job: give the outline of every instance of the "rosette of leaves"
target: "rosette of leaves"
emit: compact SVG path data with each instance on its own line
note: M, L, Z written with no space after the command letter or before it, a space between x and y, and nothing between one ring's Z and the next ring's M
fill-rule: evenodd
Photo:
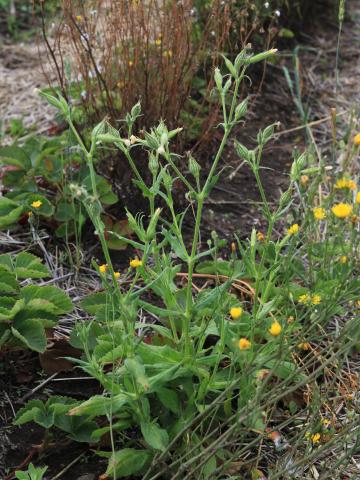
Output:
M72 303L70 299L61 289L51 285L40 286L33 284L22 285L22 281L50 277L48 269L38 257L26 252L15 255L6 254L0 255L0 349L5 345L12 347L25 347L40 353L44 352L46 348L46 329L53 327L57 324L59 316L66 314L72 310Z

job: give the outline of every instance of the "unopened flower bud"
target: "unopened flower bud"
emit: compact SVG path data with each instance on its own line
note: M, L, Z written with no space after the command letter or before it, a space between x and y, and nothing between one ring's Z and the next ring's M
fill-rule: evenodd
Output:
M130 144L132 145L136 143L137 141L137 137L135 135L131 135L130 138Z
M190 173L195 177L193 178L198 179L199 177L200 170L201 168L199 164L195 159L195 158L190 155L189 157L189 161L188 166Z
M157 174L159 166L159 163L157 158L156 155L152 154L150 154L149 161L149 169L153 176L154 176Z

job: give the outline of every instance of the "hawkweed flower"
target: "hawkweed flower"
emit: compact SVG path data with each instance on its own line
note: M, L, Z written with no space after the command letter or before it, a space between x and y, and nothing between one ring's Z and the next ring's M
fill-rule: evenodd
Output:
M357 191L356 198L356 203L359 204L360 204L360 190L358 193Z
M320 433L316 433L312 435L311 434L310 439L311 441L314 445L320 442L321 437Z
M137 257L133 259L130 262L130 267L135 268L137 268L143 265L142 260L141 260Z
M258 231L256 234L258 241L264 241L265 237L265 236L262 232Z
M40 208L43 203L41 200L35 200L37 201L33 201L31 204L32 207L36 209Z
M241 351L249 349L251 347L251 343L248 339L244 338L240 338L239 343L238 341L238 346Z
M304 304L308 303L310 299L310 298L309 294L303 294L299 296L298 301L299 303Z
M120 272L114 272L114 275L115 279L121 278L120 277Z
M315 207L314 209L313 207L313 214L315 219L320 221L326 218L326 213L324 208L319 207Z
M158 46L159 46L163 43L162 42L161 38L157 38L155 41L155 45Z
M339 262L342 264L346 264L348 260L347 256L344 255L339 258Z
M357 307L360 308L360 300L357 300L356 303Z
M352 206L349 204L344 203L340 203L333 206L332 209L333 214L337 217L343 219L349 216L352 212Z
M321 296L317 294L316 294L314 295L313 295L311 299L311 303L314 305L319 305L321 302Z
M311 346L310 343L306 342L301 342L303 343L299 343L297 346L298 349L306 351L310 350Z
M294 235L298 233L299 229L299 225L295 223L296 224L291 225L288 229L287 231L288 235Z
M99 272L103 274L106 273L107 269L107 264L103 264L99 266Z
M355 190L356 188L356 184L353 180L343 177L339 179L338 179L335 184L335 189L344 189Z
M271 335L276 337L276 336L280 335L281 331L282 331L282 327L278 321L276 319L271 325L269 332Z
M328 419L326 418L321 420L323 421L321 422L324 427L327 428L331 425L331 421Z
M232 307L230 310L230 316L231 316L233 320L235 320L241 317L242 313L243 313L243 309L240 307Z
M354 138L354 143L356 146L360 146L360 133L358 133Z

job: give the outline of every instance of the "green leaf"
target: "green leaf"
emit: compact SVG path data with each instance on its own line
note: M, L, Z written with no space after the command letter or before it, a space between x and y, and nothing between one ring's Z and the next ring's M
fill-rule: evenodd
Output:
M73 307L70 298L59 288L52 286L40 286L30 285L23 288L20 293L20 297L24 299L26 303L28 303L33 300L44 300L48 302L53 305L53 313L60 315L65 314L71 311Z
M31 160L25 150L19 147L13 146L8 146L0 148L0 163L1 163L18 167L23 170L28 170L32 168Z
M169 388L162 387L156 390L156 394L158 397L161 403L169 410L174 413L180 416L181 410L179 397L175 390L173 390Z
M6 269L10 271L13 271L13 265L12 261L11 256L10 254L3 254L1 255L0 256L0 267L4 267Z
M143 364L138 360L135 358L127 358L124 363L127 369L133 376L138 384L142 386L144 390L148 390L150 386L148 377L146 375L145 368Z
M169 442L169 437L167 431L164 429L160 428L158 424L146 422L141 422L141 431L143 436L145 440L148 445L156 450L165 451Z
M44 328L40 321L35 319L28 319L30 320L25 320L19 325L17 325L17 328L11 327L11 331L14 337L17 339L27 347L32 350L42 353L45 351L47 342Z
M12 200L5 197L0 197L0 229L6 228L14 224L18 221L22 214L25 210L25 207L17 202Z
M151 452L147 450L138 450L130 448L125 448L111 455L106 473L108 477L112 478L115 471L115 477L118 478L128 477L139 474L144 470L149 463L152 457Z
M108 303L107 299L107 295L106 292L97 292L95 293L87 296L81 300L80 305L83 310L91 315L96 315L97 311L100 309Z
M19 287L15 274L11 272L6 268L8 267L0 266L0 293L10 294L15 293L18 291Z
M101 395L93 395L90 399L71 409L68 414L71 416L74 415L83 415L96 416L109 415L111 411L112 415L113 414L121 410L128 401L129 397L123 394L119 394L112 397L105 397Z
M49 277L50 275L48 268L43 264L41 259L29 253L25 252L21 252L16 256L15 260L15 264L14 268L17 278L26 278L24 279L33 278L40 278Z

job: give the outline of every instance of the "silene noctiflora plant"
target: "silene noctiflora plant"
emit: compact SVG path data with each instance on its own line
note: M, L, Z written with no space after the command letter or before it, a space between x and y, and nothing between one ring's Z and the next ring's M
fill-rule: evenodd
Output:
M264 146L272 138L276 123L257 133L257 148L251 150L236 141L237 151L254 172L263 202L268 228L266 235L254 230L249 241L232 243L230 259L221 261L217 258L224 243L214 234L206 250L200 249L202 215L205 203L218 179L218 167L224 149L234 128L245 117L249 99L239 100L239 89L249 67L274 55L276 49L255 55L244 49L234 60L224 59L226 74L215 69L215 83L223 113L222 140L207 176L200 175L200 165L189 155L187 173L181 167L182 159L171 151L171 141L181 129L169 130L163 122L140 136L133 131L136 119L141 113L140 103L135 105L125 119L127 130L125 136L104 121L93 129L89 147L84 143L73 122L71 108L63 98L44 94L48 101L60 110L77 140L89 171L92 193L81 190L81 200L94 226L102 247L106 263L95 266L102 280L103 289L84 298L80 306L92 319L77 323L71 335L72 345L83 349L83 357L75 362L102 386L103 392L83 402L68 402L67 419L81 418L87 425L97 425L90 434L94 444L106 435L110 439L111 452L99 449L98 454L109 459L105 478L140 477L144 479L168 478L183 480L190 478L221 478L233 458L230 445L252 445L266 434L275 403L287 392L299 389L321 373L316 367L307 376L303 367L296 364L293 345L305 345L308 335L314 335L318 326L326 323L329 313L338 312L339 305L330 305L328 310L322 312L322 299L333 296L331 278L322 278L318 290L314 289L315 279L308 283L297 253L297 240L302 232L290 199L302 175L323 174L323 166L313 166L311 152L296 156L291 171L289 189L281 195L278 208L274 210L267 200L260 178L260 164ZM150 216L126 214L134 235L133 239L118 237L137 251L124 277L114 270L107 244L93 160L97 150L103 146L119 149L132 168L135 183L149 203ZM152 183L146 184L133 158L133 151L140 148L147 152ZM184 212L177 212L173 199L173 183L178 179L186 186L188 206ZM273 241L274 225L287 216L294 217L294 222L279 240ZM194 217L193 237L190 242L184 234L183 220L191 211ZM213 286L194 288L195 278L208 275L215 280ZM42 412L64 411L64 406L36 405ZM50 415L52 423L57 422L55 413ZM317 192L316 180L310 192ZM237 454L239 459L242 451L238 446ZM324 362L332 362L335 354Z

